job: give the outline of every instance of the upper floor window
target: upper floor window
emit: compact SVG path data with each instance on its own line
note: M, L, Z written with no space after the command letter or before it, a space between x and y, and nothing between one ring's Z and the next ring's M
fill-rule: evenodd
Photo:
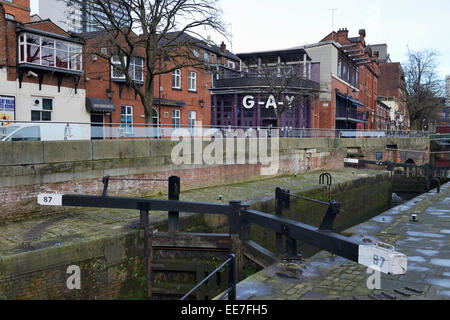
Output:
M172 74L172 88L177 89L181 89L181 70L179 69L175 70L174 70Z
M228 61L228 68L235 69L236 66L234 62L230 61Z
M82 71L82 46L74 43L26 33L22 33L19 37L19 63L29 63L42 66L65 69L75 71Z
M8 19L14 20L15 18L15 16L11 14L7 13L5 13L5 18Z
M196 75L198 75L194 72L189 72L189 83L188 90L191 91L195 91L197 90L196 83Z
M341 78L342 78L342 59L340 56L338 63L338 77Z
M209 63L210 59L209 58L209 54L210 53L206 52L204 54L204 61L207 63Z
M131 59L129 71L130 73L130 75L133 80L143 82L144 78L143 69L143 60L142 58L132 57Z
M144 82L143 73L143 59L136 57L132 57L130 62L129 71L130 76L133 81ZM125 75L123 71L121 59L119 56L113 56L111 59L111 64L112 64L111 68L112 78L115 79L126 79ZM124 57L124 63L127 64L127 57Z
M199 54L198 50L195 50L194 48L193 53L193 54L195 58L199 58L200 54Z

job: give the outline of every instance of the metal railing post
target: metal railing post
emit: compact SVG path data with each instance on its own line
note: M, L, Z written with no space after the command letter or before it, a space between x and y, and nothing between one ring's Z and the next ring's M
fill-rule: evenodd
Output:
M171 176L169 179L169 200L178 201L180 200L180 177L176 176ZM175 212L169 211L168 216L168 231L171 232L178 232L179 230L179 212Z
M228 286L230 289L230 291L228 295L228 300L233 301L237 300L236 299L236 264L235 262L236 258L235 254L232 254L230 258L231 258L228 268L229 266L228 274L229 272L228 279Z
M282 217L283 203L283 191L282 189L278 187L275 191L275 213L277 217ZM276 254L279 255L282 253L282 234L277 232L276 235Z
M143 232L144 250L144 271L146 276L147 298L151 299L152 295L151 274L151 256L150 249L151 247L149 239L149 225L150 227L149 218L149 214L150 208L148 204L140 204L140 227Z

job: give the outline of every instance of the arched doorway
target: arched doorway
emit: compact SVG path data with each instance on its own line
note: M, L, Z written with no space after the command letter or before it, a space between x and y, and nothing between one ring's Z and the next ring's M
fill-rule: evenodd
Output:
M153 125L158 125L159 123L159 115L157 110L153 108L152 111L152 115Z

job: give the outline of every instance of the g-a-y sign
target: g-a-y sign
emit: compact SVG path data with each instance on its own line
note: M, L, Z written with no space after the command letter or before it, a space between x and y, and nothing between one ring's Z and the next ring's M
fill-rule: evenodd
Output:
M285 102L277 102L274 96L270 95L267 100L266 102L262 101L258 102L259 105L265 105L265 108L269 108L272 107L277 110L278 106L283 106ZM254 96L250 95L248 95L243 98L243 104L244 108L248 109L252 109L255 105L256 104ZM294 101L295 97L296 96L290 96L286 95L285 98L288 106L291 107Z

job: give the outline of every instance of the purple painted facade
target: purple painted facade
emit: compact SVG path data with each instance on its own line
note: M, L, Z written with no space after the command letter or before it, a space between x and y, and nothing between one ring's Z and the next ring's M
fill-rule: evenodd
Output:
M261 78L250 76L247 74L237 73L229 77L220 79L215 81L214 87L212 90L212 126L250 127L253 128L277 127L277 115L273 106L266 107L269 96L263 89L258 87L263 85ZM307 129L312 128L313 124L312 120L313 112L312 97L304 96L304 92L295 87L310 88L316 90L320 87L319 81L320 75L320 63L311 63L311 74L305 79L299 80L293 88L286 91L286 96L296 96L292 108L285 110L281 117L281 122L280 126L284 128L301 129ZM251 96L250 101L255 105L250 109L245 107L243 98ZM283 96L281 103L287 106L288 100Z

